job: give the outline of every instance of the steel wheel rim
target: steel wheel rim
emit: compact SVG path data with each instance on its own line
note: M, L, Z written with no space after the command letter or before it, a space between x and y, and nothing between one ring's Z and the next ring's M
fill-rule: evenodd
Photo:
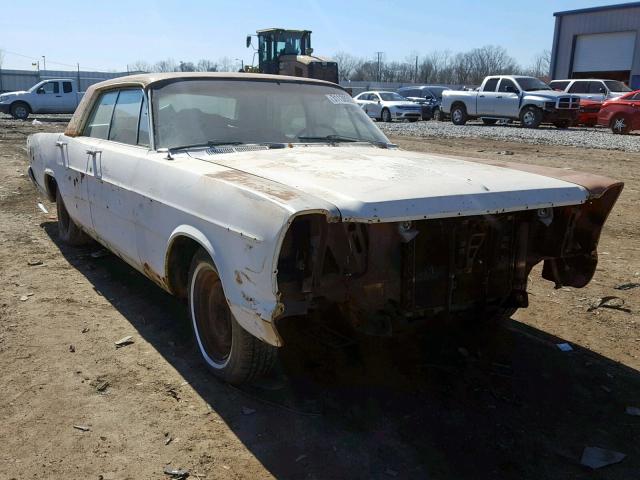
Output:
M457 110L454 110L453 115L454 120L457 122L461 121L462 117L462 113L459 109L455 109Z
M25 107L23 106L18 106L15 108L15 112L16 116L21 117L27 116L26 115L27 112Z
M218 275L212 267L205 263L201 263L195 270L190 290L192 319L197 342L202 355L208 364L217 369L223 368L229 361L232 348L232 317Z
M534 114L530 111L529 111L525 113L523 117L523 122L527 125L529 125L533 123L534 119Z

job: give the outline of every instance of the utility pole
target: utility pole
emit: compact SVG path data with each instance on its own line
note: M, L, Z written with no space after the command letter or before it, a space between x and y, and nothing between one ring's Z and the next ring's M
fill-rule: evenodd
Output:
M43 60L43 71L47 72L46 71L46 58L43 54L42 58Z
M415 73L414 82L417 83L418 83L418 57L416 54L415 61Z
M381 82L381 57L384 52L380 51L379 52L375 52L377 56L377 81L380 82Z
M80 72L79 61L77 64L77 90L80 91L81 91L80 80Z

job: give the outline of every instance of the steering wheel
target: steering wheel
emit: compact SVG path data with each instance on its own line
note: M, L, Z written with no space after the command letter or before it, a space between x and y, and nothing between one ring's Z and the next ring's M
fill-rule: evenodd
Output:
M315 124L313 130L313 134L311 135L308 128L306 127L299 131L296 135L296 137L311 137L309 136L318 137L323 137L331 135L338 135L338 132L331 126L327 124ZM325 132L322 132L323 128L327 133L323 134Z

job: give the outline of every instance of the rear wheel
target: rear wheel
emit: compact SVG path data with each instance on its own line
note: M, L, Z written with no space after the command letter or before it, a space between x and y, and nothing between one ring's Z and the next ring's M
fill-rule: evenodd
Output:
M468 119L468 114L467 116L466 108L462 105L455 105L451 110L451 119L453 124L458 125L465 125Z
M90 239L77 225L69 215L59 190L56 190L56 202L58 222L58 229L61 240L67 244L77 246L89 243Z
M442 113L439 108L435 108L433 111L432 115L432 119L436 121L441 121L443 116Z
M23 120L27 119L30 113L30 108L26 103L22 102L16 102L11 105L11 114L13 118Z
M392 117L390 111L386 108L384 108L381 113L381 118L383 122L392 122Z
M611 121L611 129L614 134L628 134L631 128L629 120L623 115L616 115Z
M526 106L522 111L520 115L520 121L523 127L528 128L537 128L542 121L542 112L538 108L531 106Z
M482 122L486 125L494 125L497 123L497 119L494 119L482 118Z
M239 384L250 381L268 372L274 365L277 353L276 348L257 339L242 328L234 318L226 299L218 273L210 257L204 250L200 249L193 257L189 275L189 310L197 346L203 360L212 373L223 380L232 384Z

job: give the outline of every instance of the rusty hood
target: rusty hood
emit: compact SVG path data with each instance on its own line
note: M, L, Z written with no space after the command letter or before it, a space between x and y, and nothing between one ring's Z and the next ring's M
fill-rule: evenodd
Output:
M265 151L219 154L209 154L204 151L191 152L192 156L286 186L293 191L311 195L337 206L343 221L367 222L396 221L486 214L584 203L590 196L588 189L573 182L529 171L434 155L368 146L303 146Z

